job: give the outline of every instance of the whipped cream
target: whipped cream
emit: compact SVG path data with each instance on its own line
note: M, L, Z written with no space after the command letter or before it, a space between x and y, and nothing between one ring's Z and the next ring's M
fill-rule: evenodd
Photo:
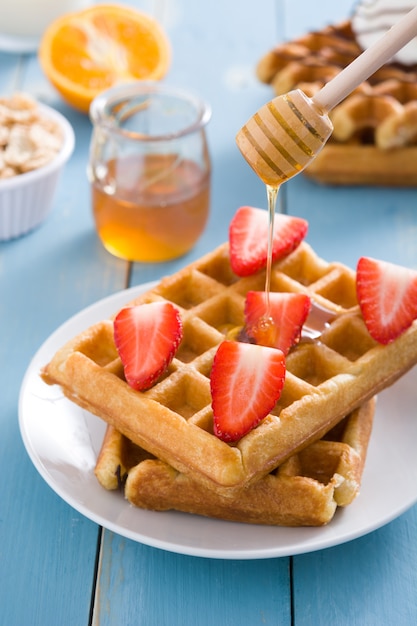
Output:
M380 38L396 23L407 13L417 5L417 0L360 0L354 8L351 21L353 30L357 40L362 49L367 49ZM417 37L415 37L391 59L393 61L407 65L417 64Z

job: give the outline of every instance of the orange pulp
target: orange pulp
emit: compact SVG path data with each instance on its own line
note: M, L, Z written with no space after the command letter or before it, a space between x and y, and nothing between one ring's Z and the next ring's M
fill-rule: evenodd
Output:
M66 14L55 20L49 25L42 37L39 52L40 64L47 77L68 103L84 113L88 113L91 102L98 94L116 84L141 80L159 80L167 73L171 58L171 46L165 32L157 21L150 16L131 7L121 5L117 4L99 4L77 12Z

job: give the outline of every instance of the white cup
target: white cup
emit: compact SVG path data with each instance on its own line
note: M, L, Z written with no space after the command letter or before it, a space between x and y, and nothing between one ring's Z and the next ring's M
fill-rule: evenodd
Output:
M0 49L9 52L28 52L36 50L42 35L49 24L61 15L86 8L91 4L91 0L13 0L9 2L2 0L0 4Z

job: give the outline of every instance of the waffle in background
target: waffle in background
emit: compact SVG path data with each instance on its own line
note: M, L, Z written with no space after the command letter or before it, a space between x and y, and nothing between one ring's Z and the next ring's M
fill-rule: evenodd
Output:
M222 492L225 487L239 491L268 474L294 454L321 438L348 414L400 377L417 362L417 322L393 342L385 346L376 343L368 333L357 304L355 272L339 263L326 263L304 241L298 248L272 267L271 291L305 292L312 298L313 308L304 328L316 329L320 340L303 340L287 357L286 381L279 401L270 415L232 446L214 436L209 377L213 358L218 346L231 331L244 325L244 298L249 290L263 291L265 283L265 270L240 280L231 270L227 243L162 281L152 290L140 296L134 303L168 300L178 307L183 321L184 338L168 370L152 388L144 392L135 391L124 381L123 368L114 343L113 323L110 319L94 325L67 343L42 371L45 382L59 384L70 399L103 419L135 443L182 473L213 490Z
M239 522L287 526L321 526L331 521L338 506L344 507L350 504L359 494L374 415L375 399L371 399L344 419L321 440L310 445L286 461L277 469L236 495L229 495L227 490L215 492L177 471L162 461L155 459L112 427L108 425L94 473L103 488L111 490L120 489L130 503L141 508L161 511L176 510Z
M334 131L328 143L303 173L321 183L347 185L365 184L387 186L417 186L417 65L407 66L394 63L385 65L360 86L330 113L334 127ZM271 85L277 96L297 88L311 96L358 56L362 51L355 39L350 21L338 25L327 27L320 31L309 33L291 42L281 44L261 58L257 66L257 74L260 81Z

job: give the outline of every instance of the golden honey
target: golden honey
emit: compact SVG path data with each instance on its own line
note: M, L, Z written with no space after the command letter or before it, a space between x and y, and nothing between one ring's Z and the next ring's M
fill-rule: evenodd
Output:
M92 203L97 232L105 248L116 256L133 261L148 262L166 261L183 255L192 248L204 230L208 219L210 200L210 187L209 172L203 172L196 163L190 160L179 159L174 155L159 154L128 157L107 163L107 182L117 178L118 184L113 194L108 192L108 188L112 184L94 181L92 185Z

